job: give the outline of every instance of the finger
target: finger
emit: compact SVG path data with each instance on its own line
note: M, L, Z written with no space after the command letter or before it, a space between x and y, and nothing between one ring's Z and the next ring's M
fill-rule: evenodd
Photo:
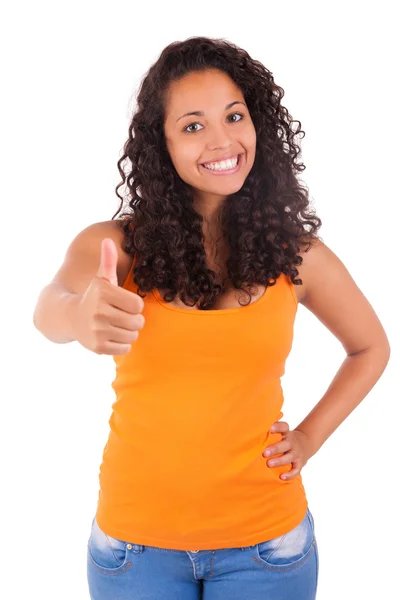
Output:
M111 306L117 308L133 315L137 314L142 312L144 308L144 302L142 298L136 293L124 288L120 287L119 286L118 295L116 298L115 294L110 294L109 297L105 296Z
M276 423L275 421L271 427L271 432L288 432L289 430L289 425L287 422L281 421L277 421Z
M303 465L300 460L296 458L296 459L292 461L292 468L288 471L287 471L280 475L281 479L285 480L288 479L292 479L300 474Z
M102 320L108 325L123 329L129 330L133 330L142 329L145 323L144 315L138 312L133 314L129 312L124 310L115 310L114 305L104 309L103 317ZM129 305L130 311L132 308L132 300L133 299L129 298L130 303Z
M95 350L96 354L110 355L114 356L119 355L123 355L129 353L131 350L131 344L123 344L107 341L102 344Z
M115 244L113 240L109 238L102 239L101 248L101 254L100 263L97 274L98 277L106 279L114 286L118 286L117 270L118 258L118 252Z
M280 457L271 459L271 460L266 461L269 467L273 467L280 466L293 463L294 459L295 461L295 456L291 453L286 453Z
M300 468L292 468L291 470L284 473L280 475L280 478L283 480L289 480L294 478L300 474L301 470Z
M107 333L107 341L120 344L130 344L137 340L139 333L139 329L131 330L109 326Z
M289 440L284 440L268 447L263 451L263 456L270 456L283 452L285 452L291 449L291 444Z

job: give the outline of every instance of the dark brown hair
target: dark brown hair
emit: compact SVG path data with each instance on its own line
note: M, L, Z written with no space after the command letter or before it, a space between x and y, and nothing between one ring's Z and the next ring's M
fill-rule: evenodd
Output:
M297 178L297 173L305 169L304 164L295 162L301 150L294 142L295 135L303 133L300 121L295 121L281 103L285 91L275 84L272 73L244 50L225 40L202 37L193 37L167 46L142 80L137 99L137 108L129 126L129 136L117 165L122 179L115 190L122 203L112 218L120 215L124 238L124 251L136 258L133 276L141 297L154 288L170 290L162 298L169 303L178 295L187 306L198 304L201 310L212 309L217 298L225 289L217 283L216 273L207 267L202 227L203 217L194 209L192 194L188 186L178 175L169 156L164 136L165 100L169 85L192 72L215 68L227 73L242 91L256 131L256 154L253 166L241 189L230 196L221 209L220 221L224 239L228 242L230 255L226 265L229 280L234 287L248 293L251 302L252 284L274 285L281 272L289 275L294 284L301 284L296 267L303 260L297 254L304 244L309 250L313 239L322 239L316 234L322 223L310 206L308 190ZM124 199L117 190L126 183L128 189L126 210L122 211ZM126 174L123 165L128 160L132 166Z

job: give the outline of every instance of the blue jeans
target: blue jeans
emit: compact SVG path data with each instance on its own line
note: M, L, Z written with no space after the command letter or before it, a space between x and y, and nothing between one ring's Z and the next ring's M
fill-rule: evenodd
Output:
M90 596L93 600L316 600L319 565L317 544L314 532L314 519L308 507L306 515L300 524L284 535L250 546L224 549L191 551L161 548L133 543L106 535L99 527L94 517L87 549L87 573Z

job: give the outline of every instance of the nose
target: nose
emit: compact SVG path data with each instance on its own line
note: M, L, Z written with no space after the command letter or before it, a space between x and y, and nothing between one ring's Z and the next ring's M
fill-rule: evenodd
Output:
M221 149L228 150L232 143L231 135L228 131L225 126L217 126L213 128L209 128L207 143L208 150L212 152L217 149Z

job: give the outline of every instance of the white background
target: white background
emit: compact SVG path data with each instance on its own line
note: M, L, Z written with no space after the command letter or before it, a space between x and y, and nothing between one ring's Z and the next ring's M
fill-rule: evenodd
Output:
M86 546L97 501L99 468L113 400L114 363L111 356L99 356L76 344L54 345L33 327L32 317L38 295L62 263L67 247L75 235L91 223L110 219L120 203L113 190L120 180L116 164L126 138L135 96L142 77L167 44L196 35L225 38L244 48L274 73L275 82L285 89L283 103L307 132L302 144L302 158L307 168L301 175L323 225L319 233L327 245L340 257L376 311L388 335L392 350L389 366L367 397L304 467L302 474L315 524L320 557L318 600L395 597L398 592L399 484L398 427L399 423L398 286L399 121L398 30L394 16L395 2L203 2L165 2L156 8L152 2L12 2L1 14L2 85L1 106L1 301L2 305L1 448L1 596L10 600L36 596L44 600L89 599L86 577ZM340 343L308 310L299 304L293 346L282 382L285 391L284 418L294 428L321 398L346 355Z

